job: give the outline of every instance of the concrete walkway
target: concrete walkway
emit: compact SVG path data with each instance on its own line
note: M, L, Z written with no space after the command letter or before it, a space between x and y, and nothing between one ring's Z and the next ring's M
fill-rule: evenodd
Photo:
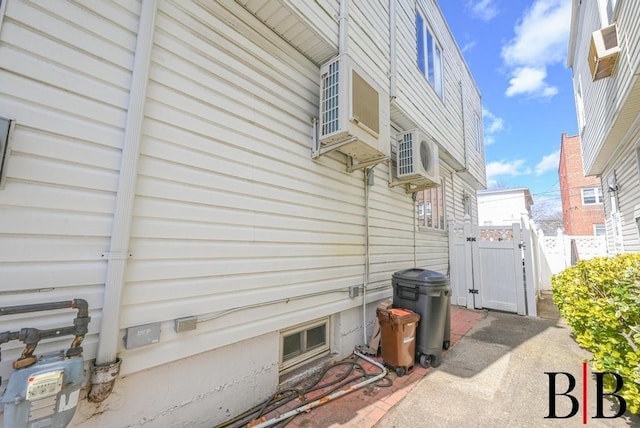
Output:
M589 353L579 347L571 336L570 329L559 315L548 293L540 302L538 319L490 311L485 319L479 321L447 354L439 368L430 371L404 399L388 411L374 427L379 428L434 427L583 427L583 408L573 417L565 419L544 419L549 413L549 376L544 372L569 372L575 377L576 387L571 393L582 404L582 362L590 357ZM588 374L587 425L593 427L613 427L640 426L640 417L627 415L614 419L591 419L596 413L595 381ZM571 400L564 395L556 398L556 416L567 416L571 411ZM565 375L557 375L557 393L567 392L568 379ZM603 413L608 416L615 415L616 409L606 400Z

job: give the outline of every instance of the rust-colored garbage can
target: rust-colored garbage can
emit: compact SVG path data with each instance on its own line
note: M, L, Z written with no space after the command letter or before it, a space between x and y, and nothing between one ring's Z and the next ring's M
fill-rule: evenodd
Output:
M381 339L382 357L385 364L395 370L398 376L402 376L413 369L415 358L416 332L418 323L420 316L412 311L406 309L392 308L387 310L379 308L377 310L377 316L381 329Z

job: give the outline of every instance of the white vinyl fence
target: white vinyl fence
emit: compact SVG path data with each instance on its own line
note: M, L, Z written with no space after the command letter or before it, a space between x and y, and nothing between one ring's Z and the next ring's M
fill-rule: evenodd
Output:
M605 236L571 236L565 235L560 232L557 236L544 236L542 231L538 231L542 251L546 256L552 274L556 274L569 267L579 260L587 260L596 257L603 257L607 256L607 246ZM542 287L543 291L550 288Z

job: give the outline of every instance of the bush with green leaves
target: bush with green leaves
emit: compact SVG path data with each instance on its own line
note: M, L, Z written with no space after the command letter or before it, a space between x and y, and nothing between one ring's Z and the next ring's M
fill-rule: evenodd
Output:
M571 327L579 344L593 354L593 367L595 371L617 373L624 378L624 386L619 394L624 397L629 411L636 413L640 413L640 254L623 254L613 257L605 257L582 261L552 277L553 299L563 317ZM606 386L612 390L615 386L614 376L605 376L611 384Z

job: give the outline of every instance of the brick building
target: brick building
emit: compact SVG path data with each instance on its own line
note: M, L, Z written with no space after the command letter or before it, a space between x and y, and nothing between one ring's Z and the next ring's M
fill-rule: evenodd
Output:
M579 135L569 136L564 132L562 136L559 166L559 181L561 194L565 235L605 235L605 222L602 187L599 178L591 176L584 177L581 144Z

